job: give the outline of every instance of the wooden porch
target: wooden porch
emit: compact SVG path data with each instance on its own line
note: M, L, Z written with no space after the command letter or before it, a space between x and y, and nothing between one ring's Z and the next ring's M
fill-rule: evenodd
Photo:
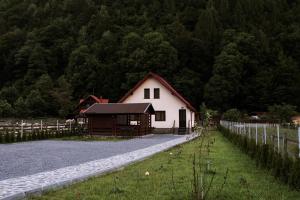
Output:
M151 104L147 103L141 104L96 104L87 110L85 113L88 118L88 133L92 135L118 136L140 136L152 133L152 128L151 115L154 114L154 110Z

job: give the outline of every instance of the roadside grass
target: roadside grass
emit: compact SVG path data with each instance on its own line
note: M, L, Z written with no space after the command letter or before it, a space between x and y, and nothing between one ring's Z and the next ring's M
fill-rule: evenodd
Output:
M83 135L79 135L77 136L71 136L59 138L53 138L52 140L70 141L110 141L115 142L125 140L131 139L132 138L115 137L107 136L109 137L103 136L99 136Z
M47 192L40 196L30 198L36 200L81 199L89 200L108 199L117 200L134 199L138 200L151 199L172 199L176 200L191 199L193 174L192 173L192 165L194 154L198 154L199 142L199 138L186 144L178 146L167 151L158 154L146 160L124 168L122 170L99 177L92 178L84 182L73 185L65 188ZM212 162L212 168L216 169L215 177L208 199L234 199L238 200L247 199L268 199L272 200L295 199L300 199L300 192L291 190L285 185L273 178L268 171L256 168L255 162L242 152L219 133L213 130L210 135L215 139L215 143L211 148L210 159ZM229 170L225 186L221 192L218 192L224 181L227 169ZM149 172L149 176L145 176L145 172Z

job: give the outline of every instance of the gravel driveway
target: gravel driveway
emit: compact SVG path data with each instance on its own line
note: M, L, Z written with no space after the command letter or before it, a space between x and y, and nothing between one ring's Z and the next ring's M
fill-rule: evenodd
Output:
M0 144L0 180L4 180L9 178L13 178L21 176L25 176L51 170L95 160L105 158L124 153L133 151L172 140L184 136L168 135L153 135L145 137L114 142L94 142L72 141L40 141L9 144Z

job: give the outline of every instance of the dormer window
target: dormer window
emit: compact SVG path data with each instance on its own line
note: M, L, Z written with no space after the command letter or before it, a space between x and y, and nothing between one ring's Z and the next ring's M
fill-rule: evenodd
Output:
M159 99L160 97L160 89L158 88L154 88L154 99Z
M144 99L150 99L150 89L149 88L145 88L144 91Z

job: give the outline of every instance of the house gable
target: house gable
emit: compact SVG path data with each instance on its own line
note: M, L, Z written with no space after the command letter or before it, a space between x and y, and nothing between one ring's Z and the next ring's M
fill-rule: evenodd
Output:
M144 84L147 81L151 80L151 79L157 82L168 91L176 98L180 100L184 105L191 110L191 111L196 112L196 109L181 95L164 79L158 75L154 73L151 72L148 74L139 82L119 100L119 103L122 103L126 101L126 99L130 98L136 91L138 89L141 87L145 87ZM154 94L153 87L150 91L150 99L151 99L155 98L153 96ZM145 89L143 88L142 88L143 90ZM154 83L153 85L155 85ZM160 98L162 98L161 96Z

